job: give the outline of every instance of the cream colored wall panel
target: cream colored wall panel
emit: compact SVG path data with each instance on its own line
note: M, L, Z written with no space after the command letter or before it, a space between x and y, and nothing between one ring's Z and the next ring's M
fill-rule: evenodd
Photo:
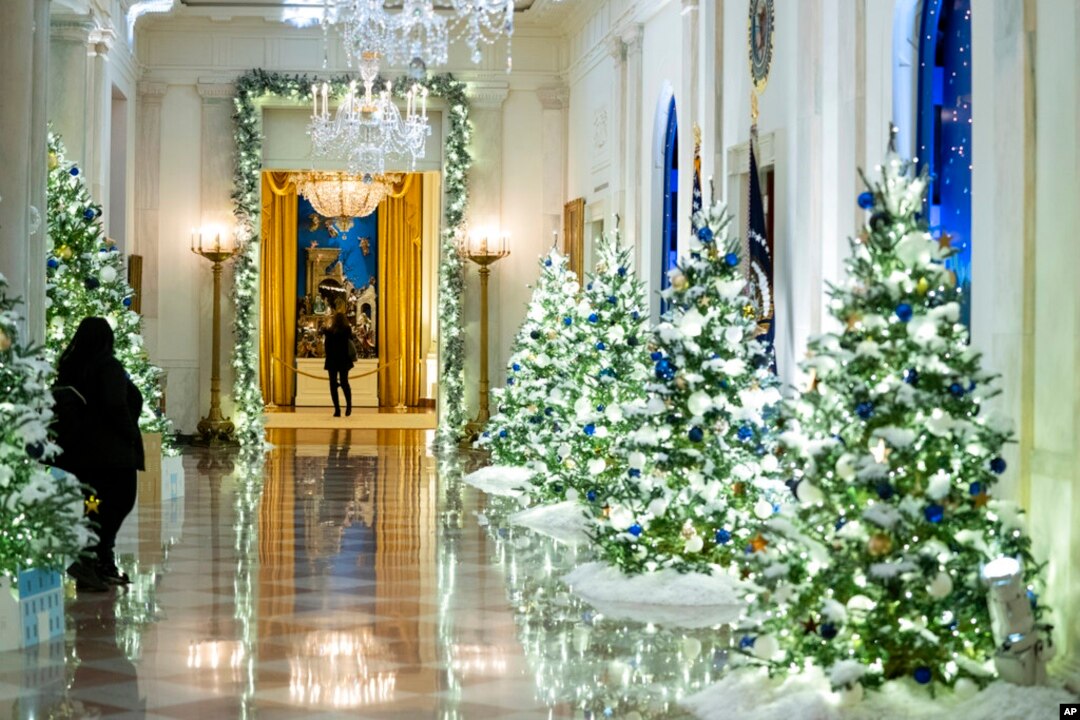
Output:
M270 42L273 58L270 64L275 67L292 68L317 68L321 67L323 55L323 47L321 39L307 38L276 38Z
M214 56L214 39L212 35L185 33L154 32L140 38L139 51L144 63L149 67L170 67L194 65L206 67Z
M219 38L219 43L223 45L224 53L222 64L230 67L249 68L269 66L267 48L268 41L262 38L237 37Z

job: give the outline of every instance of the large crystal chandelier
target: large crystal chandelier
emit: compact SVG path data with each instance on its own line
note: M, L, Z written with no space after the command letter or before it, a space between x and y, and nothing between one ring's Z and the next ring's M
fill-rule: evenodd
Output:
M374 212L380 202L391 193L394 185L401 182L403 174L385 174L362 177L346 173L333 172L290 173L289 180L295 183L298 194L308 200L315 212L324 217L335 219L338 229L345 232L351 227L353 218L367 216Z
M383 0L329 0L332 9L323 16L340 24L346 54L351 62L356 62L365 52L378 51L390 65L408 67L413 78L420 79L428 68L447 64L451 30L470 48L472 63L479 63L482 58L481 46L493 43L505 36L508 44L508 71L510 67L509 43L513 32L514 0L402 0L401 10L387 10Z
M361 95L354 80L334 112L330 110L330 84L312 85L313 111L308 130L312 140L313 157L346 161L348 172L361 174L366 181L385 172L387 154L409 159L414 169L417 160L423 157L426 139L431 133L427 115L427 89L415 83L405 94L405 112L404 117L393 100L393 85L388 82L384 90L376 94L372 91L378 72L380 53L369 50L361 55L360 68L363 90Z

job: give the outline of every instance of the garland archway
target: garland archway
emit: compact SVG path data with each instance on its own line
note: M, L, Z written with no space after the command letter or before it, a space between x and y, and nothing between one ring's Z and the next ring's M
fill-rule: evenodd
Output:
M235 263L233 298L235 308L233 365L235 376L233 394L235 406L233 418L241 444L246 447L260 447L264 444L263 401L258 378L258 319L260 179L263 140L260 101L273 97L300 102L312 85L322 79L302 74L287 74L254 69L236 79L234 134L236 148L233 192L234 214L249 239ZM464 336L462 325L463 264L456 251L455 237L463 225L468 198L467 177L471 165L469 109L465 85L448 74L434 75L421 82L432 98L440 98L446 102L449 124L444 143L443 170L445 195L444 226L441 235L438 285L439 347L439 440L455 443L466 421L464 406ZM343 93L351 79L343 76L329 79L335 93ZM394 83L395 94L403 96L410 83L402 79Z

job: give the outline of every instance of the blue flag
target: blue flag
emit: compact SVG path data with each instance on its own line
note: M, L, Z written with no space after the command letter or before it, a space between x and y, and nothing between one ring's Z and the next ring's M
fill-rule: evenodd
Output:
M771 356L775 337L775 309L773 293L773 260L767 233L767 227L753 144L751 140L750 148L748 237L749 253L749 292L757 308L760 334L759 339L766 344Z

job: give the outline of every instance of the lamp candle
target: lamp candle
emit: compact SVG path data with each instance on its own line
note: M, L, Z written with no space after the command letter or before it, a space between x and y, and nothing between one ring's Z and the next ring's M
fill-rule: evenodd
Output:
M322 85L322 109L324 117L328 114L328 102L329 84L325 82Z
M311 89L312 89L313 105L313 111L312 115L314 119L319 116L318 102L318 93L316 84L312 84Z

